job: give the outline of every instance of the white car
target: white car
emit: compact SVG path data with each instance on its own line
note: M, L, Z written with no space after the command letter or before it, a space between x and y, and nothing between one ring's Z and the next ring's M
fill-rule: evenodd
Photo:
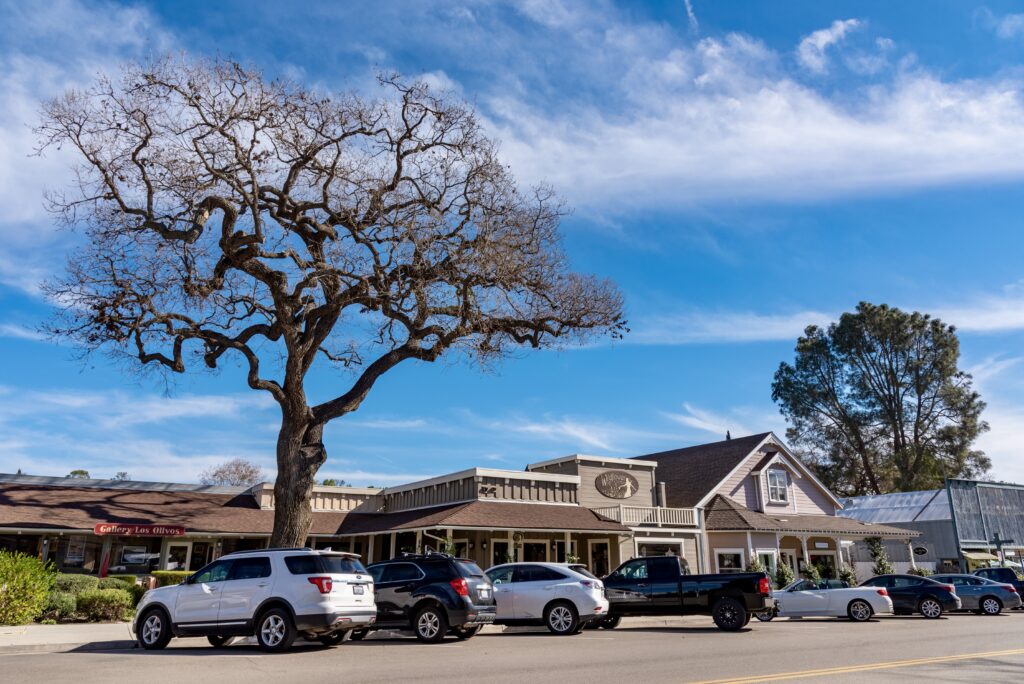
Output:
M604 584L582 566L562 563L511 563L492 567L485 573L493 584L497 610L495 624L514 625L545 625L554 635L577 634L587 622L607 616L609 604L604 595Z
M772 596L775 600L775 612L756 616L763 621L769 621L776 616L785 617L803 617L824 616L847 617L854 621L861 622L867 621L875 614L893 614L893 604L885 588L865 587L849 587L843 582L836 580L822 580L818 582L804 579L795 582L780 590L773 591Z
M355 554L296 548L252 550L225 555L202 568L178 585L157 588L146 592L138 606L132 628L141 647L145 649L163 649L173 637L206 637L212 646L221 647L237 636L255 636L260 649L273 652L287 650L298 635L329 645L341 643L347 631L373 623L377 619L372 579Z

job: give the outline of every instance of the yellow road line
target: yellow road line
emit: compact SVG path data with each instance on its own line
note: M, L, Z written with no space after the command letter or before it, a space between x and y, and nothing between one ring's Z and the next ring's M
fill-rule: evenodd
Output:
M749 684L763 682L771 682L804 678L898 668L965 660L1014 655L1024 655L1024 648L1008 650L933 657L896 661L891 661L869 664L771 674L748 677L742 677L702 681L694 684Z

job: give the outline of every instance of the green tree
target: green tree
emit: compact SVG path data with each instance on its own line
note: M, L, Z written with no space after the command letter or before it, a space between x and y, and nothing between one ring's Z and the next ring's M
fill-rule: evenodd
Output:
M68 478L87 479L91 477L89 471L82 469L75 469L70 472L67 476Z
M865 538L869 553L874 564L872 568L873 575L880 575L893 574L895 571L889 560L882 538L876 537Z
M241 363L248 388L267 393L280 406L271 546L302 546L312 525L311 492L327 454L323 435L328 424L358 410L382 376L399 366L444 359L491 365L522 350L555 347L626 333L622 297L611 281L573 271L562 247L560 223L565 207L550 187L520 188L472 107L450 93L434 93L427 85L382 76L379 93L328 92L264 74L230 61L168 58L126 67L117 78L102 77L87 89L72 91L44 105L40 134L43 150L60 148L76 159L73 184L49 197L58 220L82 236L63 277L49 284L46 292L63 307L49 327L53 336L73 340L87 352L105 351L131 364L174 374Z
M787 563L779 562L776 569L774 577L774 581L776 588L781 589L787 586L793 582L795 578L793 571Z
M791 425L786 435L832 490L847 495L939 488L946 477L975 477L987 471L991 461L971 444L989 427L980 417L985 405L972 387L972 376L958 369L959 345L955 328L925 314L862 302L853 313L846 313L826 329L811 325L797 341L794 364L782 363L773 379L772 396Z
M322 482L322 486L333 486L340 487L347 486L346 481L333 478L325 478Z

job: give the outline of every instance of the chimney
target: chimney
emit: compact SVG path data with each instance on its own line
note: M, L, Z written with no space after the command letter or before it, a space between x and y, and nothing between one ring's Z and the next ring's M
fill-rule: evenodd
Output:
M657 501L656 503L658 507L667 507L667 500L666 485L664 481L656 483L657 491Z

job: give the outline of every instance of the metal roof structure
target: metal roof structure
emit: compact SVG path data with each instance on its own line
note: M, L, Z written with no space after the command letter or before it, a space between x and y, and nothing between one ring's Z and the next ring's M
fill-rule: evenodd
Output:
M855 519L863 522L881 524L952 520L948 497L943 489L841 498L844 508L838 511L836 515Z

